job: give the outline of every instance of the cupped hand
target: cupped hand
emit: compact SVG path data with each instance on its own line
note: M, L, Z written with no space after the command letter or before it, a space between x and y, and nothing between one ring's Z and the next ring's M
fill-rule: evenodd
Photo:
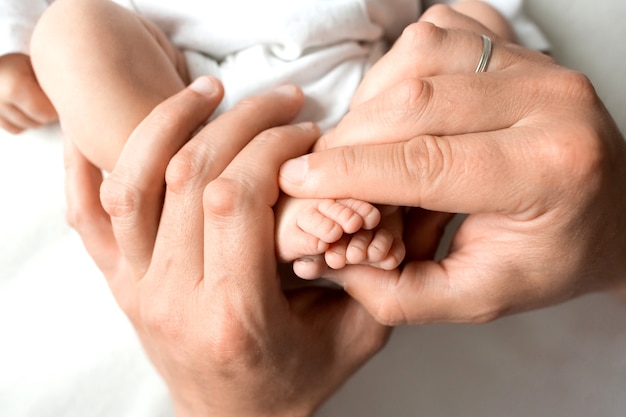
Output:
M320 151L288 162L281 168L280 185L287 194L304 198L356 198L375 203L411 206L435 211L470 214L455 235L448 255L440 261L412 261L392 273L358 266L327 272L327 276L339 283L384 324L439 322L484 322L509 314L558 303L586 292L616 288L626 281L626 168L626 145L619 131L585 76L559 66L546 55L496 40L487 73L473 74L482 46L478 32L440 28L423 21L408 28L395 46L368 76L347 117L317 145ZM442 228L440 224L425 229L431 241L438 240Z
M57 119L56 111L39 85L33 71L29 55L15 53L0 56L0 128L13 134L17 134L29 128L35 128L52 122Z
M103 182L100 173L69 142L66 147L67 191L70 221L80 233L87 249L105 275L117 301L133 323L152 362L168 384L178 416L308 415L384 343L390 330L376 322L356 301L336 290L318 288L284 292L281 288L274 250L274 206L279 194L277 175L281 163L307 151L320 133L313 124L286 125L299 112L304 96L292 85L246 100L194 132L218 105L223 91L215 79L203 78L159 106L135 129L113 171Z

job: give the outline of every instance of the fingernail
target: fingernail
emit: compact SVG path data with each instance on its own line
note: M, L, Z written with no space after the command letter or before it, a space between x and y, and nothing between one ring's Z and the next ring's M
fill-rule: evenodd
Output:
M214 82L211 78L207 77L199 77L190 84L189 88L201 94L208 96L212 96L215 94L216 90Z
M292 125L306 131L308 131L317 130L317 126L315 123L311 122L302 122Z
M300 157L286 161L282 166L280 170L280 176L286 180L293 183L302 183L305 177L308 170L308 154Z
M316 260L316 258L312 257L303 257L295 260L295 262L310 263L315 262Z
M295 96L299 93L299 89L296 86L289 84L285 85L283 85L278 87L274 89L274 91L283 95L291 97Z

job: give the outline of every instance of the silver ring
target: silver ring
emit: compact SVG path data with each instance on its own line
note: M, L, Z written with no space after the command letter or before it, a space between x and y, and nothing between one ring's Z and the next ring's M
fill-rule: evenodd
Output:
M492 51L492 42L490 38L483 34L481 35L483 42L483 49L481 57L475 70L475 73L480 73L485 71L490 59Z

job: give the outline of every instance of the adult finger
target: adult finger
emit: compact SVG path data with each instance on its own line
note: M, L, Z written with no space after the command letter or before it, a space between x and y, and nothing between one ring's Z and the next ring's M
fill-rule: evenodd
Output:
M492 279L478 272L479 267L472 265L470 269L455 268L451 272L448 265L454 261L448 258L442 263L431 261L418 261L407 264L402 270L386 271L368 266L350 265L340 270L328 270L323 277L337 283L375 317L378 322L389 326L444 322L485 322L496 318L503 313L495 310L490 306L498 304L490 301L501 288L485 288L484 282L494 283ZM463 277L455 274L459 272L464 272ZM490 271L481 271L488 275Z
M485 2L475 1L471 2L463 1L461 2L456 2L451 6L439 4L430 7L420 16L419 21L429 22L434 24L439 27L450 29L461 29L473 32L489 34L493 32L500 35L506 39L516 41L516 35L507 18L492 6ZM511 5L519 10L521 1L517 1L518 5ZM491 28L491 32L486 28ZM508 13L512 14L510 10Z
M185 276L192 277L202 273L203 245L203 219L202 196L206 185L220 175L224 169L247 144L253 138L267 129L288 123L297 115L305 99L300 89L287 85L254 97L247 98L213 120L199 132L172 159L166 171L167 190L155 253L157 262L167 262L171 257L188 259L187 268L194 269ZM261 158L256 163L266 163Z
M531 110L526 103L534 101L538 88L553 89L546 82L557 68L552 59L544 54L497 41L493 43L491 56L486 73L475 74L476 65L482 52L482 40L479 33L438 28L427 22L419 22L408 29L391 51L368 73L353 101L350 111L334 130L323 136L316 145L315 150L356 144L390 142L408 139L413 136L424 134L442 135L492 130L509 127ZM517 93L511 94L513 88Z
M273 304L267 302L267 297L275 297L281 294L276 269L274 239L274 216L273 207L278 198L279 192L276 175L281 164L287 159L305 153L319 135L318 127L311 122L274 128L261 133L241 151L218 178L207 186L204 193L204 241L205 279L207 286L217 286L227 276L229 284L220 288L228 292L230 288L246 288L243 295L248 295L252 298L251 303L258 303L260 299L265 305ZM259 279L268 276L276 277L274 283ZM233 248L230 253L223 248Z
M115 168L102 184L101 193L102 204L111 218L115 235L122 255L132 267L137 268L139 272L144 272L151 259L159 219L161 213L165 173L166 167L171 158L189 138L192 134L210 115L220 102L223 90L220 83L215 79L208 77L201 77L188 87L160 104L143 120L130 137L122 152Z
M354 108L343 118L336 128L324 135L314 149L317 151L333 147L372 143L387 143L404 141L418 135L448 135L495 130L510 126L522 116L524 97L512 97L508 92L499 88L501 83L493 79L477 79L470 75L442 76L425 79L409 79L398 83L377 97Z
M553 91L555 86L546 84L556 69L551 58L531 52L530 60L521 61L519 66L511 67L504 71L484 74L447 74L425 78L409 78L396 83L374 98L352 108L334 129L322 137L315 147L315 151L334 147L370 143L388 143L406 140L418 135L449 135L502 129L512 126L530 113L537 112L538 108L529 108L528 104L535 101L538 89L544 89L543 93Z
M330 150L312 153L289 161L282 166L279 178L281 189L288 194L300 198L355 198L378 204L419 207L435 211L454 213L501 212L507 208L521 212L535 201L520 201L520 194L532 187L538 187L534 194L539 198L544 196L539 191L552 185L548 177L545 156L549 156L553 145L536 143L533 155L528 151L529 141L538 134L537 129L521 127L507 130L446 137L421 136L400 143L335 148Z
M540 214L528 221L491 213L469 216L456 233L449 254L440 261L409 261L401 270L385 271L369 268L349 266L339 271L325 271L324 277L338 283L382 323L389 325L443 322L487 322L502 316L561 302L589 290L584 283L587 279L571 278L571 272L580 266L571 260L572 248L553 243L565 240L570 236L571 220L561 213Z
M85 158L76 147L71 139L64 137L65 192L67 205L67 211L66 215L68 223L75 229L81 238L86 249L98 267L106 276L110 276L115 269L120 259L119 253L108 214L102 208L99 197L99 191L102 180L102 172Z
M483 50L483 42L480 34L486 34L495 42L496 36L477 22L473 25L464 25L470 30L465 30L460 28L450 29L443 28L426 21L419 21L407 27L391 49L369 70L352 99L352 107L362 103L385 91L400 81L413 78L421 78L436 75L456 73L474 73ZM500 47L499 43L494 42L492 55L488 65L488 70L492 71L505 68L509 64L508 55Z

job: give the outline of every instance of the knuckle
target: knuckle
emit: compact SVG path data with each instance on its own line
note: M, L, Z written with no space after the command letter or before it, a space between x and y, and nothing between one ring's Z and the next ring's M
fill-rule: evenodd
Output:
M400 95L397 99L402 107L399 108L404 110L407 114L413 114L416 108L420 108L423 107L424 103L428 102L428 90L424 81L417 79L410 79L402 82L401 86L398 90Z
M590 79L583 73L572 70L568 70L561 73L557 79L558 81L554 86L565 94L565 100L568 105L570 105L574 102L578 102L584 104L595 104L599 101L594 87Z
M597 152L593 150L591 145L587 139L574 134L566 139L547 142L542 145L541 149L542 161L548 161L547 170L554 170L568 174L568 181L576 177L576 172L582 172L595 171L590 167L596 164L591 162L595 159L594 156Z
M182 107L176 108L165 103L162 103L153 109L150 115L150 124L154 127L154 131L172 131L172 128L180 125L180 121L184 119L184 111Z
M218 178L205 187L203 194L203 204L205 215L215 218L230 218L239 214L244 206L245 190L246 187L241 183L232 179Z
M139 199L139 195L138 190L129 184L120 182L112 175L103 181L100 191L100 198L103 209L112 217L122 218L130 215L136 211Z
M402 165L401 169L406 170L406 177L414 179L414 182L420 186L414 188L420 190L421 197L428 197L424 194L430 189L440 189L438 182L439 178L446 178L447 163L452 157L452 151L450 147L445 145L449 142L438 140L440 139L434 136L427 135L413 139L405 143L402 147L398 147L402 153L402 157L399 158Z
M564 189L575 193L579 196L585 195L581 190L596 189L604 174L608 155L602 142L598 137L596 132L590 131L589 126L577 126L557 139L543 143L540 149L539 159L543 164L538 170L541 174L537 181L544 181L548 178L560 184Z
M430 7L421 15L420 19L429 22L431 22L439 26L446 26L450 19L454 14L453 10L450 6L443 4L435 4Z
M393 126L401 125L405 125L406 129L412 130L419 125L424 113L428 109L428 105L432 100L432 89L427 81L414 78L401 81L387 96L387 100L381 103L382 108L376 109L377 114L387 115L388 119L386 123Z
M590 79L584 74L575 70L565 69L559 66L554 66L549 70L543 71L540 75L529 77L525 80L521 80L524 84L527 96L534 97L542 97L545 103L550 107L560 102L564 107L572 109L594 107L599 107L599 100L594 87Z
M194 137L175 154L168 164L165 174L165 181L170 190L179 193L191 188L203 187L212 179L219 175L222 165L221 161L225 160L224 151L217 146L221 142L214 136L210 130L203 129L197 133ZM232 156L227 158L232 159Z
M262 132L255 137L254 140L257 145L265 147L269 146L274 147L278 144L282 143L286 140L286 136L288 133L288 131L279 127L275 127L273 128L267 129Z
M588 123L577 122L568 134L563 136L561 140L555 143L560 146L550 148L551 159L557 162L563 172L571 173L577 180L590 184L591 178L598 178L602 171L601 167L605 165L605 160L608 153L602 140L600 134L604 127ZM570 107L572 101L582 103L581 108L597 113L602 106L594 88L588 77L581 73L570 71L568 76L569 80L563 81L569 86L570 98L566 101ZM595 120L603 120L599 123L605 123L602 117Z
M165 180L168 187L171 191L180 193L199 176L203 171L203 166L208 164L201 163L201 159L195 149L190 149L190 147L184 147L169 161L165 174ZM212 161L210 157L206 161Z
M429 21L419 21L409 25L404 29L399 41L402 47L414 52L416 47L427 49L439 44L442 39L442 30ZM439 5L429 8L426 13L434 16L441 8L449 9L448 6Z
M240 113L256 112L263 107L263 100L264 102L263 96L250 96L244 98L238 102L234 105L232 111L237 113L242 112Z
M336 163L337 171L338 175L345 178L350 178L358 169L357 165L358 160L357 156L355 152L355 148L351 147L343 147L338 149L340 150L336 153L337 160L333 162Z
M543 91L532 91L539 96L549 95L545 99L554 109L559 102L566 111L559 123L552 121L547 130L550 135L533 149L536 154L536 181L543 183L547 180L563 190L583 195L580 190L594 188L605 174L606 160L610 154L601 136L605 128L606 117L597 114L603 109L592 83L586 75L576 71L559 69L558 71L548 74L541 84L535 86Z

